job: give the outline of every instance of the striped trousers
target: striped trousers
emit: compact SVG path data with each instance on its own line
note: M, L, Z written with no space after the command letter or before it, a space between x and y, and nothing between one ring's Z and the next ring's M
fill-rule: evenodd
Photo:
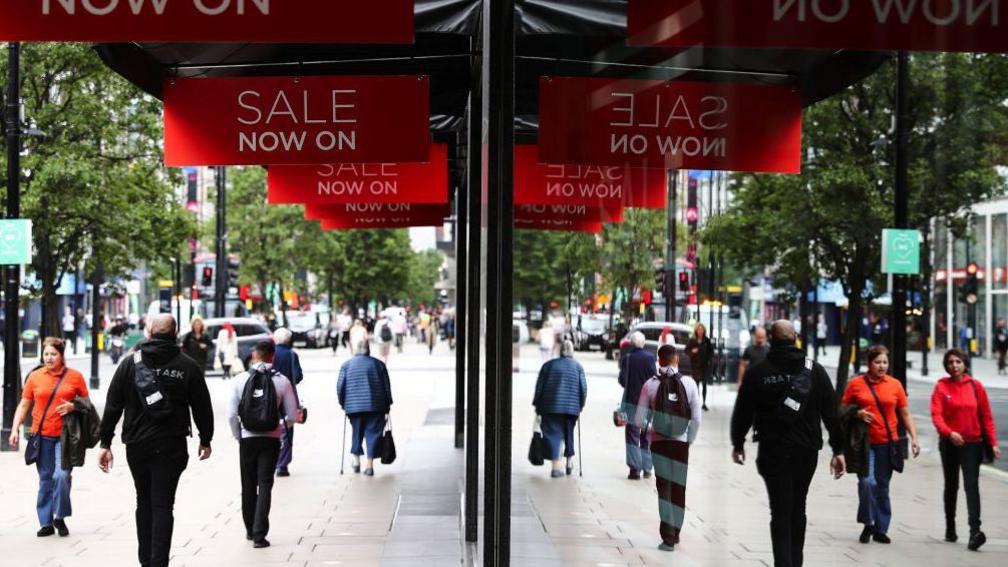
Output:
M686 487L688 466L689 444L681 441L665 440L666 441L652 441L651 446L657 490L659 496L660 534L664 543L672 545L679 543L679 535L684 523Z

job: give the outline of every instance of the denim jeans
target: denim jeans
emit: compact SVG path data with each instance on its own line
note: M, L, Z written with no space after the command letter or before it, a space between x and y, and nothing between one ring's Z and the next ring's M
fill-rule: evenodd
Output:
M72 515L70 494L71 488L71 471L62 469L62 445L58 437L41 437L39 458L36 465L39 476L39 487L37 501L37 511L39 522L42 527L53 525L53 520L66 518Z
M294 431L294 426L289 427L285 427L283 435L281 439L281 444L279 456L276 463L276 470L286 470L292 461L292 451Z
M625 428L626 454L626 463L629 468L634 471L650 471L653 467L650 445L646 435L646 430L635 426L631 423L628 423ZM632 420L634 413L629 413Z
M876 533L886 534L889 528L892 514L889 490L891 480L893 473L890 452L888 444L872 445L869 455L869 467L867 476L859 476L858 488L859 502L857 521L866 526L874 526Z

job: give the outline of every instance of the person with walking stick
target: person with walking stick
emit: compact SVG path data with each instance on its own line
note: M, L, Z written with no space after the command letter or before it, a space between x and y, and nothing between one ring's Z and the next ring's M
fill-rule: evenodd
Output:
M551 477L556 478L571 475L573 471L574 441L574 429L587 398L587 387L584 369L580 363L573 359L574 345L570 340L563 342L560 358L547 361L541 368L536 385L533 404L542 419L542 431L544 440L548 446L552 463ZM560 457L560 445L563 441L566 470Z
M386 427L386 419L393 402L389 375L385 364L369 355L369 341L363 340L355 343L355 356L343 364L340 370L337 386L338 399L351 424L351 439L352 469L354 473L361 473L361 457L364 453L365 441L367 452L367 465L364 469L364 476L374 476L373 461L379 454L380 442Z

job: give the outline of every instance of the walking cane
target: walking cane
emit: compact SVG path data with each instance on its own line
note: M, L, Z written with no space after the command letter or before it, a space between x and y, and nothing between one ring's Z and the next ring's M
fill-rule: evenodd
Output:
M344 419L343 430L342 441L341 462L340 475L344 475L345 452L346 438L346 427L348 418L345 413Z
M579 477L583 477L583 459L581 439L581 422L579 418L577 423L578 431L578 446L579 468Z

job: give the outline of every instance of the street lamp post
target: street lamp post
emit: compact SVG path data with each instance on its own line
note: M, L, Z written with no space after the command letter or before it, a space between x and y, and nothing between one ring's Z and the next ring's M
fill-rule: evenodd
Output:
M909 59L906 52L900 52L897 61L897 85L895 146L894 221L897 229L908 229L908 149L909 103L908 99L909 79ZM906 347L907 336L906 331L906 305L908 276L896 274L893 276L892 305L893 316L892 335L892 343L893 347L891 373L906 387L907 380Z
M19 396L21 372L20 368L19 335L20 324L19 311L20 265L6 266L5 294L4 371L2 433L0 437L0 450L9 450L8 441L13 423L13 418ZM7 219L17 219L20 215L20 110L19 65L20 47L18 43L10 43L8 51L8 89L6 102L7 172Z

